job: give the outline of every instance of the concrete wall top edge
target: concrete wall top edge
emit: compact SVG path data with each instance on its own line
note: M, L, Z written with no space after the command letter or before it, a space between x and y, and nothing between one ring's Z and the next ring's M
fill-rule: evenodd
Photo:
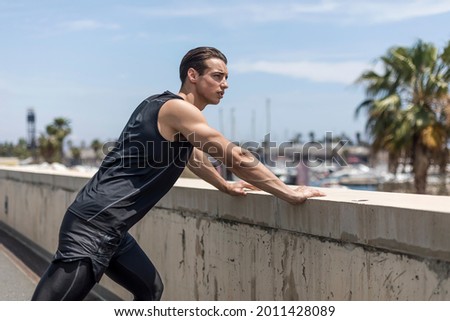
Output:
M43 174L59 176L78 177L88 178L92 177L93 173L82 172L74 170L63 170L41 169L37 169L32 167L22 166L0 166L0 177L4 177L3 172L19 172L28 173Z
M313 201L334 202L352 204L378 206L390 208L395 208L410 209L416 211L421 211L450 214L450 196L445 196L423 195L400 193L349 190L326 188L320 188L326 193L326 197L317 198ZM93 173L85 173L74 171L41 170L31 169L24 167L0 166L0 177L5 177L14 173L30 173L44 175L52 175L58 177L59 183L63 176L76 178L80 180L89 179ZM220 193L214 187L200 179L190 178L180 178L175 185L175 188L186 188L204 190L214 190ZM262 191L249 191L248 194L255 194L264 195L276 199L271 195ZM26 177L21 176L21 179L27 181Z
M417 211L422 211L444 213L450 214L450 196L423 195L402 193L379 192L369 191L350 190L327 188L318 188L326 193L326 197L315 198L314 201L317 200L327 202L333 202L377 206L381 206L391 208L396 208L411 209ZM180 178L174 187L186 188L215 190L215 188L202 180L190 178ZM262 191L248 191L249 194L267 195L269 197L274 197L267 193Z

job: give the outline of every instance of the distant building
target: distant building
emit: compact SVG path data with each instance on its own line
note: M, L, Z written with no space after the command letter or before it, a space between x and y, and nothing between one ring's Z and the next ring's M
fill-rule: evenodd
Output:
M20 161L19 158L15 157L0 157L0 165L5 166L15 166L19 165Z
M101 163L102 159L96 155L95 151L93 149L89 148L81 148L80 151L79 159L75 159L74 155L73 155L71 150L69 149L65 154L66 163L70 166L77 165L89 166L98 167Z
M29 149L31 150L35 150L36 146L36 117L33 109L29 108L27 112L27 144Z

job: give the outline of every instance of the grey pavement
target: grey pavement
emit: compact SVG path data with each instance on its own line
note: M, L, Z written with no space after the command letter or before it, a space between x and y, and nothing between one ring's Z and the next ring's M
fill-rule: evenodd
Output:
M1 283L0 298L1 301L20 301L29 300L39 279L37 275L32 271L15 255L2 244L0 244L0 285Z
M30 300L40 276L46 268L47 262L23 242L18 239L14 232L1 223L0 230L0 301L19 301Z
M30 300L36 286L39 281L40 277L45 271L48 265L48 260L44 259L43 256L13 231L0 222L0 301L26 301ZM97 285L92 292L86 298L86 300L102 300L104 299L117 300L117 298Z

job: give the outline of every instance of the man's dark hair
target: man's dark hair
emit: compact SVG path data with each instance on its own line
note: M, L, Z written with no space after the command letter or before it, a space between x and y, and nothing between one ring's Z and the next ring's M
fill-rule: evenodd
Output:
M190 67L191 68L195 69L201 76L207 68L205 62L207 59L216 58L220 59L227 64L227 59L224 54L217 49L212 47L198 47L188 51L181 61L179 71L180 75L180 79L183 85L187 76L187 73Z

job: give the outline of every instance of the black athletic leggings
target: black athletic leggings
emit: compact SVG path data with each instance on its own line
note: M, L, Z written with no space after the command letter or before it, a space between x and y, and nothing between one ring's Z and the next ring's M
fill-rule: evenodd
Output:
M41 300L46 301L67 300L72 301L79 300L83 300L96 283L90 260L88 259L82 259L70 262L58 261L51 264L41 279L32 297L33 301ZM108 268L105 273L113 280L131 292L134 296L134 300L160 300L163 290L163 285L160 277L155 267L136 242L132 248L119 256L113 257Z

